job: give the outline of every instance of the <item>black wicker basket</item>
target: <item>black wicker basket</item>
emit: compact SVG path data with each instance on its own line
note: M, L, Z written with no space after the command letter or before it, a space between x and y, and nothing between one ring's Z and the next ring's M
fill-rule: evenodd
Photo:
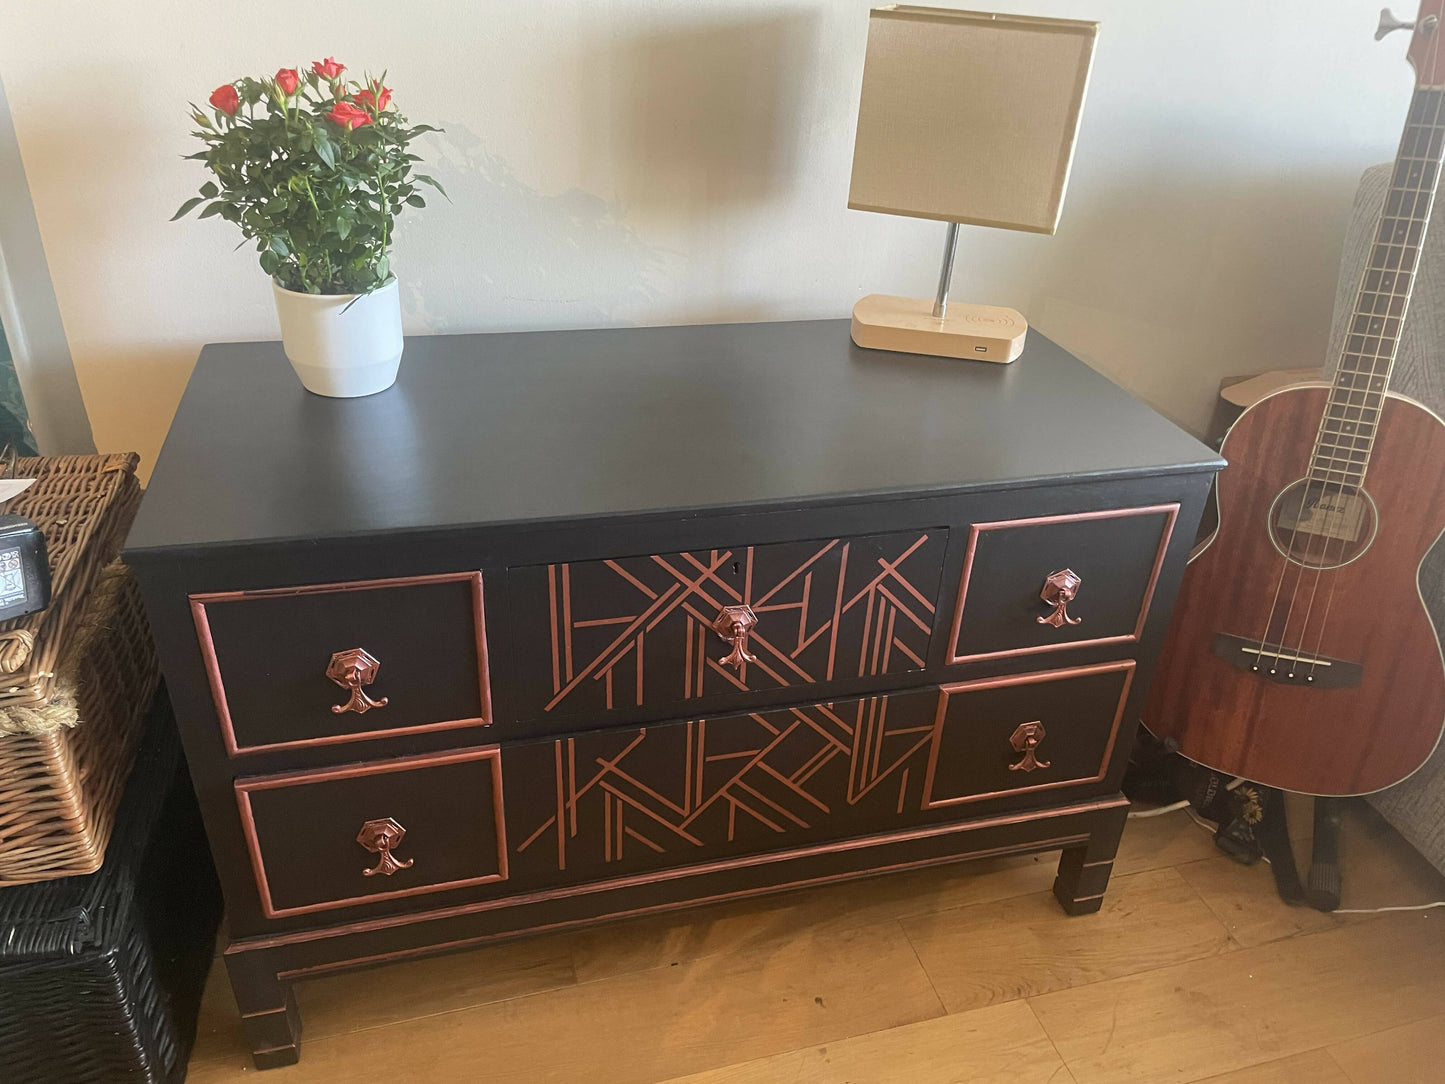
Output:
M7 1084L82 1084L125 1081L170 1082L183 1080L221 911L220 892L164 691L152 708L103 867L96 873L0 890L0 1074Z

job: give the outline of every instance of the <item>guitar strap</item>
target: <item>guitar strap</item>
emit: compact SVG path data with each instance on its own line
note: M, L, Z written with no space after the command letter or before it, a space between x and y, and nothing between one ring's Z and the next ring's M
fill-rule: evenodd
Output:
M1290 839L1284 794L1276 788L1259 786L1258 790L1263 813L1262 821L1255 827L1255 837L1269 862L1279 897L1292 906L1300 906L1308 902L1300 880Z
M1270 864L1278 893L1285 902L1293 906L1308 905L1323 912L1338 910L1341 898L1342 882L1339 860L1339 838L1342 808L1340 798L1316 797L1314 801L1314 818L1311 863L1306 885L1301 884L1290 839L1284 794L1273 788L1259 787L1264 815L1254 834Z

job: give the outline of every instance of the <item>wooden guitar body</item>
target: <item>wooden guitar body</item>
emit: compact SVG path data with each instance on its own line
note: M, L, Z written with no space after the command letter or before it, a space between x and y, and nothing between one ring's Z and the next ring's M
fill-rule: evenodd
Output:
M1370 793L1404 779L1429 757L1445 728L1445 670L1439 636L1424 606L1418 584L1419 566L1445 529L1445 422L1414 401L1390 394L1385 400L1363 493L1373 501L1373 523L1362 520L1349 553L1345 541L1323 543L1301 563L1286 560L1277 543L1295 544L1280 523L1283 492L1304 476L1330 388L1312 385L1284 389L1250 408L1232 428L1221 451L1230 462L1217 484L1218 528L1196 554L1186 574L1172 627L1165 642L1143 720L1153 734L1177 739L1186 758L1282 790L1331 795Z

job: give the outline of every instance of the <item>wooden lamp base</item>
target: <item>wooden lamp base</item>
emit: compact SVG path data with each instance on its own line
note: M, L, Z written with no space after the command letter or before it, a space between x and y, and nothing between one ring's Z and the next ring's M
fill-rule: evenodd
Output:
M852 310L851 337L857 345L867 348L1005 363L1013 362L1022 352L1028 328L1027 320L1012 308L958 303L948 303L944 317L932 316L933 302L927 299L874 294L860 299Z

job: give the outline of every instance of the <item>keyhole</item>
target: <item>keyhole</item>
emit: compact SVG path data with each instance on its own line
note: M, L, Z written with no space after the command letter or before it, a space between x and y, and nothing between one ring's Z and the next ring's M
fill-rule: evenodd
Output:
M738 575L740 571L739 562L734 560L732 567L733 575Z

